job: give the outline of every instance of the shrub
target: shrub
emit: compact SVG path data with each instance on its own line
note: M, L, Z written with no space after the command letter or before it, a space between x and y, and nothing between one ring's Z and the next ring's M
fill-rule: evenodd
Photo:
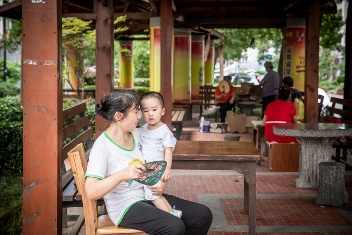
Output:
M2 98L8 96L12 96L19 95L20 93L20 89L16 84L7 82L0 82L0 98Z
M21 174L7 174L4 176L0 177L0 196L1 200L0 207L0 234L17 235L22 233L22 178Z
M0 175L5 170L9 170L17 172L22 172L22 140L20 134L20 129L23 125L23 112L22 108L19 104L19 96L15 96L13 97L0 98L0 136L2 137L2 141L0 141Z

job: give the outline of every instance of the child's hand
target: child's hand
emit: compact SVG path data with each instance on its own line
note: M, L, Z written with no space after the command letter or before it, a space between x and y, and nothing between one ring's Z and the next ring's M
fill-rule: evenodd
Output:
M171 178L171 170L167 168L164 173L162 177L161 178L162 181L164 182L168 182Z

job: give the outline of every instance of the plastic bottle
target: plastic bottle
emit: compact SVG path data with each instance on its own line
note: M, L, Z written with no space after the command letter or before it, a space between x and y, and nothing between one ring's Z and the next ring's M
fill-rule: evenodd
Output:
M204 118L203 115L200 119L199 124L200 122L199 128L200 132L203 132L203 128Z

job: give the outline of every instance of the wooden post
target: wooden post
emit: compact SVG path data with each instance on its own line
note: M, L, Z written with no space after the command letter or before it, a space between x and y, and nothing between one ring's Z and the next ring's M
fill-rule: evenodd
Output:
M112 0L108 0L106 1L97 1L97 9L96 32L96 72L96 92L95 97L96 103L100 103L102 97L108 94L114 90L113 85L113 75L114 77L113 69L114 59L113 55L114 51L114 42L113 33L114 29L113 14L113 4ZM97 138L107 127L107 123L106 120L97 115L96 116L95 133Z
M344 178L345 172L345 166L343 163L335 162L319 162L319 182L318 193L316 199L316 204L336 206L343 206L347 202L348 196L345 186L345 182Z
M319 72L319 48L320 26L320 0L312 0L307 3L308 5L307 9L308 9L307 21L306 34L307 38L306 43L306 54L305 59L306 63L305 84L305 122L310 123L318 123L318 94Z
M23 94L23 226L22 230L24 235L37 234L62 234L62 220L61 216L62 206L62 194L60 174L62 142L62 88L61 65L61 1L56 0L41 2L42 1L22 0L22 70L23 80L22 84Z
M172 89L173 73L173 62L172 58L173 54L172 52L173 38L173 25L172 6L173 0L164 0L160 2L160 26L161 56L161 94L163 95L165 103L165 108L166 112L163 118L163 122L168 125L169 128L171 128L172 106L172 93L173 87Z

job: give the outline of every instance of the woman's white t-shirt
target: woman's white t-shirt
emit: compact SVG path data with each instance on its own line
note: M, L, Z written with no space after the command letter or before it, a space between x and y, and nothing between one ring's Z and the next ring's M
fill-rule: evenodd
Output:
M125 149L117 145L105 132L98 137L94 144L90 153L86 176L100 179L104 179L117 172L135 163L143 164L145 162L142 155L139 128L132 132L134 141L134 145L133 149ZM115 225L118 226L124 215L133 204L139 201L145 200L143 185L133 180L129 186L129 181L123 181L107 194L104 197L104 199L109 216Z

